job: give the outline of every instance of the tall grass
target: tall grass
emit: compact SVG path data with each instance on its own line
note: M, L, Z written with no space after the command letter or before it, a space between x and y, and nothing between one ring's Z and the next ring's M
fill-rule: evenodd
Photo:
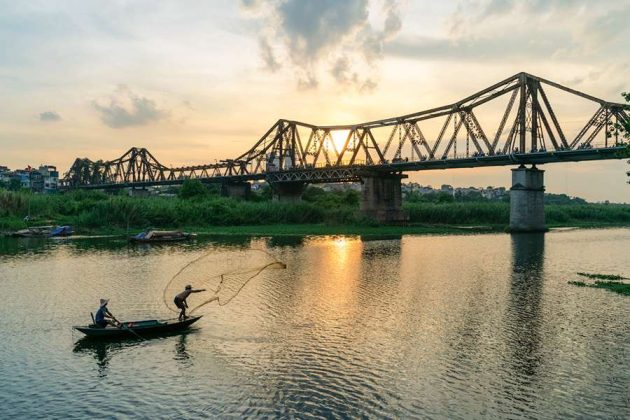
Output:
M31 194L0 191L0 221L0 227L15 227L17 221L30 214L31 224L58 223L67 223L86 228L94 228L110 226L122 228L131 227L145 227L168 228L187 226L220 226L237 225L326 223L337 224L354 223L356 207L348 206L322 206L313 202L287 203L268 201L257 202L239 201L228 198L213 196L190 200L176 198L109 196L102 194L35 195Z
M282 224L374 224L360 215L357 196L345 193L309 193L301 203L289 203L269 201L240 201L211 194L189 199L160 197L143 197L113 196L98 192L77 191L65 194L51 195L40 195L0 190L0 229L7 230L25 227L24 217L30 214L31 224L72 224L79 229L114 228L176 228L186 226L228 226ZM509 220L509 203L485 201L481 202L445 202L441 203L421 202L405 203L404 208L408 211L411 224L480 225L506 226ZM552 226L594 224L630 224L630 205L585 204L581 205L549 205L545 207L547 223Z
M409 213L410 221L416 223L443 224L492 224L494 225L507 224L509 217L509 204L501 202L470 202L466 203L456 202L448 203L413 203L405 204L404 207Z

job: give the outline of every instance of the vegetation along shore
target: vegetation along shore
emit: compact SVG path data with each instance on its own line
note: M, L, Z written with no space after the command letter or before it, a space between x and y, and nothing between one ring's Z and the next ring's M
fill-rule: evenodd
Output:
M272 201L270 190L264 188L259 192L253 192L249 200L237 200L220 196L217 190L192 180L178 190L175 196L130 197L121 193L114 195L96 191L73 191L62 194L43 195L17 191L0 190L0 231L7 232L25 227L28 221L31 225L40 224L72 225L78 233L121 234L133 230L150 228L173 229L193 229L200 233L251 234L349 234L451 233L477 231L502 231L509 221L509 201L491 201L479 197L459 198L444 194L408 194L403 207L409 213L409 222L404 226L380 226L374 221L366 218L359 213L360 194L355 190L327 191L317 187L310 187L305 191L302 202L292 203ZM630 205L616 204L594 204L560 195L547 195L545 210L548 227L587 227L630 226Z

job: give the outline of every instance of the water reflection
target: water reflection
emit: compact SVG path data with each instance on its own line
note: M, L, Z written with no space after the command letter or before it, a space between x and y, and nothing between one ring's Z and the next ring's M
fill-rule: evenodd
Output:
M236 247L241 248L245 248L249 247L252 241L252 236L248 235L201 235L196 238L191 244L197 243L197 244L206 246L212 244L223 246Z
M96 360L98 373L99 376L103 377L107 375L108 366L115 355L134 350L141 347L167 339L173 340L174 344L174 360L182 362L186 365L190 365L192 361L192 356L189 351L188 346L188 334L194 334L196 330L181 332L175 332L147 339L138 338L127 338L115 340L105 340L91 339L86 337L82 338L76 342L73 348L73 354L90 355Z
M104 412L121 418L140 411L144 417L162 417L172 409L172 417L222 417L503 418L627 417L628 353L627 300L616 295L586 293L566 287L566 275L588 264L617 272L627 269L628 230L515 235L407 236L398 241L371 237L241 238L227 237L167 246L131 247L122 239L75 240L34 244L46 250L44 256L25 253L17 257L0 257L0 281L4 298L0 308L0 403L6 417L102 417ZM286 270L271 270L254 279L229 306L207 308L207 318L194 333L142 341L69 343L63 331L67 326L87 322L86 317L100 297L111 297L117 315L142 319L168 313L162 301L163 287L182 266L204 255L211 256L191 274L193 284L222 265L251 265L268 256L258 251L266 250L287 264ZM2 395L11 395L11 404L2 404Z
M192 358L187 349L187 337L189 332L185 332L180 334L175 343L175 359L181 361L187 361Z
M543 323L541 305L544 282L544 255L545 233L536 233L534 234L511 234L512 252L512 269L509 298L505 317L507 348L509 349L506 372L513 375L512 381L507 382L515 388L507 387L508 393L531 402L535 394L530 387L538 380L540 366L542 362L541 350L543 345L541 332Z
M303 245L305 238L304 236L294 236L276 236L267 238L266 242L268 247L272 248L277 247L297 247Z
M48 240L43 238L18 238L0 237L0 255L18 255L27 253L36 254L45 252L54 242Z
M402 240L402 235L390 234L379 235L375 235L371 234L372 235L361 235L360 238L362 242L379 241L390 240L394 240L398 241Z
M99 377L105 377L107 374L108 367L111 360L114 355L124 350L141 344L141 340L137 339L132 339L121 341L114 341L92 340L87 338L83 338L76 342L72 353L79 354L84 354L93 356L96 361L98 374Z
M251 236L219 236L203 235L191 241L172 243L156 243L152 244L144 243L130 243L125 236L83 237L79 236L64 238L22 238L0 237L0 256L17 256L21 258L35 254L48 254L59 248L66 250L72 255L92 254L96 252L109 252L134 256L150 255L161 252L167 253L172 251L181 252L196 252L201 248L215 245L219 247L239 248L246 249L250 247L253 240Z

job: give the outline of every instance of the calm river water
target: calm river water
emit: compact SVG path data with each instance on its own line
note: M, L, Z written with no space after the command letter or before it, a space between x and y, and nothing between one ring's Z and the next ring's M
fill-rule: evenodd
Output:
M625 418L630 418L630 299L612 292L571 286L566 281L577 279L576 272L629 274L630 230L626 229L565 231L536 235L405 236L378 240L358 237L276 238L210 238L178 246L130 246L121 239L75 239L56 241L0 239L0 416L6 418L120 418L287 417L310 418ZM70 326L89 323L89 313L97 310L99 297L111 298L109 309L122 320L173 316L161 298L166 284L188 262L203 257L173 282L174 289L191 280L195 286L215 288L220 267L250 271L270 256L254 250L265 250L288 265L285 270L266 270L252 279L230 303L219 308L214 302L197 310L205 316L186 334L154 339L103 343L86 343ZM239 288L242 278L227 277L223 299ZM208 292L190 296L191 308L213 295ZM166 293L170 304L173 290Z

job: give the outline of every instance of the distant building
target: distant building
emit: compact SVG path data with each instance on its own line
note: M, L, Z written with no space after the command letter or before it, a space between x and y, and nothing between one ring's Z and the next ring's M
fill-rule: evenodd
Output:
M482 189L481 193L484 198L491 200L495 200L500 199L506 196L507 192L505 187L499 187L495 188L490 186L485 189Z
M52 165L40 165L40 166L37 172L41 173L43 184L43 192L53 192L57 191L59 182L59 173L56 167Z
M446 184L442 185L438 190L428 185L424 186L411 182L402 184L403 195L411 193L423 195L427 195L441 193L451 195L457 198L462 198L467 196L471 197L482 197L489 200L500 200L504 198L509 194L505 187L495 187L489 186L485 188L469 187L456 187Z
M345 191L349 190L360 191L361 189L361 184L355 183L327 183L320 186L324 191Z
M42 174L38 171L36 170L31 170L29 179L30 183L30 187L31 191L36 192L44 192L44 178Z
M8 167L4 166L0 166L0 182L6 185L13 183L19 183L19 188L25 189L29 189L34 192L44 192L48 193L57 191L59 184L59 175L55 166L51 165L42 165L36 170L30 166L24 169L10 171Z
M458 194L462 196L469 195L477 193L479 193L479 191L477 188L473 187L465 187L463 188L457 188L456 191Z
M13 179L17 179L20 181L20 187L26 189L30 189L31 187L31 171L33 170L29 167L25 169L16 170L15 169Z
M8 185L14 175L7 166L0 166L0 184L3 184Z

